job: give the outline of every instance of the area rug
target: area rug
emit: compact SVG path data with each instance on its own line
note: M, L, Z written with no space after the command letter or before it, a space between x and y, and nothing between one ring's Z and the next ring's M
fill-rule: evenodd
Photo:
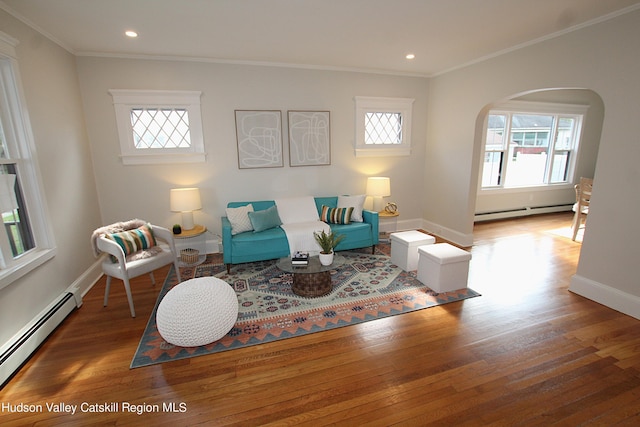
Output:
M456 291L438 294L425 286L416 278L416 272L406 272L392 263L388 255L345 251L338 254L331 270L332 292L327 296L311 298L296 296L291 290L293 278L291 273L284 272L277 267L275 260L234 265L231 274L227 274L225 265L221 263L219 256L209 256L203 265L181 269L182 281L196 277L215 276L229 283L235 290L239 303L239 314L236 324L226 336L215 342L205 346L187 348L174 346L163 340L156 327L156 312L159 302L170 289L178 283L173 269L169 272L131 364L133 368L220 352L328 330L480 296L476 291L466 288Z

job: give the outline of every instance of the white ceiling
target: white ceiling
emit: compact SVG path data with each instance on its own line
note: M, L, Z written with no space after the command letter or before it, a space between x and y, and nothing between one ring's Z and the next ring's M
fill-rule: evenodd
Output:
M2 0L0 7L38 30L76 55L145 56L196 60L300 66L314 68L342 69L429 76L453 69L639 8L640 0ZM129 39L122 34L130 28L140 33L138 39ZM405 59L406 53L414 53L416 58L410 61Z

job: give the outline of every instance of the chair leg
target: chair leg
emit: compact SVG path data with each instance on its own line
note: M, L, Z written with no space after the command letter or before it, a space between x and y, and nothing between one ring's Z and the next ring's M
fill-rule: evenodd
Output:
M581 221L579 212L576 212L574 216L574 217L572 225L572 240L575 241L580 224Z
M131 291L129 280L126 276L123 281L124 283L125 290L130 308L131 316L135 318L136 317L134 307Z
M108 303L108 299L109 295L111 282L112 278L111 276L107 276L105 289L105 293L104 297L103 306L106 307Z
M181 278L179 265L177 259L174 262L174 267L178 281L179 284L182 280Z

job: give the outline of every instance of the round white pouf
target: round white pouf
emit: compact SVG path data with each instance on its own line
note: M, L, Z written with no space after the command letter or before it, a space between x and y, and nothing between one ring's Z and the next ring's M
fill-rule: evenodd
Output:
M238 314L238 301L235 292L229 284L222 280L214 277L202 277L188 280L177 285L168 292L161 301L158 307L156 317L157 329L164 340L173 345L184 347L202 346L218 340L227 334L235 324Z

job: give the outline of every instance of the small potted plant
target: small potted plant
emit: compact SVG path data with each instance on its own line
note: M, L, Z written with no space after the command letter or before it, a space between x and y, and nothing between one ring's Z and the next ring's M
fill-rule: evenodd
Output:
M325 266L329 265L333 262L334 248L346 237L343 235L336 234L333 232L326 233L323 229L321 232L314 232L315 239L321 248L321 251L319 255L320 263Z
M172 232L173 230L173 234L178 235L182 233L182 229L180 225L178 224L174 224L173 227Z

